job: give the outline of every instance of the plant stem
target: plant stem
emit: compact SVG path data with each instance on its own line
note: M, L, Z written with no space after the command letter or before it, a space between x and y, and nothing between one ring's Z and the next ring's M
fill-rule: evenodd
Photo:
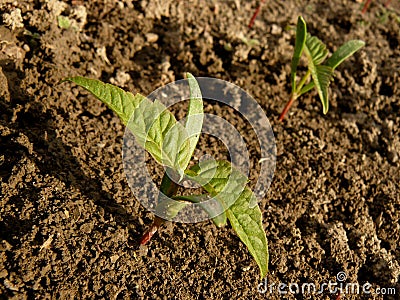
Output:
M296 98L294 93L292 93L290 99L285 106L281 114L280 115L278 120L281 121L283 121L284 117L293 103Z
M160 226L165 222L165 220L157 216L156 215L152 223L146 230L142 236L140 240L140 245L145 245L153 236L157 231Z
M293 103L295 99L297 99L300 95L301 90L306 82L310 76L311 75L311 71L309 69L307 72L300 81L297 87L296 86L296 91L292 92L290 98L289 102L287 102L287 103L279 117L278 121L283 121L284 117L290 108Z
M170 197L174 196L175 195L177 191L179 186L172 180L171 180L167 174L167 172L165 172L161 183L160 190L165 196ZM157 231L160 226L165 222L165 220L157 216L156 215L152 223L148 229L147 229L143 235L140 240L140 245L145 245L152 237Z
M309 69L306 74L303 77L299 83L296 90L296 94L299 95L301 90L311 74L311 72Z
M371 0L367 0L364 5L362 11L363 14L366 12L371 2Z

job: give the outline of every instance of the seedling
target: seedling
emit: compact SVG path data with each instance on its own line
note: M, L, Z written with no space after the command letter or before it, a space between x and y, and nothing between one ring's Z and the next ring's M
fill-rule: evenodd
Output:
M158 100L152 101L140 94L132 94L112 85L96 80L80 77L73 77L63 80L73 82L86 89L114 111L133 134L136 140L157 162L166 168L160 187L156 211L162 213L172 219L189 203L200 203L200 207L210 215L217 226L224 226L228 218L232 227L256 261L260 269L261 277L265 277L268 270L268 249L266 236L262 224L262 215L259 207L249 203L256 203L255 194L246 186L249 179L227 161L204 160L189 168L188 166L198 141L203 124L203 103L201 91L197 81L191 74L187 73L187 80L189 85L190 97L188 112L184 125L177 121L170 111ZM199 195L177 195L178 185L183 180L191 180L201 185L206 193ZM157 230L163 219L156 217L153 223L143 237L140 243L145 244ZM205 203L210 198L215 201L220 210L213 209Z
M252 48L260 44L260 42L256 39L249 39L245 37L242 35L240 38L242 42L248 46L250 48Z
M294 52L291 64L291 81L292 89L290 99L284 108L279 118L281 122L295 100L302 95L315 87L322 103L324 115L328 112L329 105L328 94L329 85L332 79L335 68L365 45L365 42L358 40L352 40L345 43L329 57L325 64L322 64L328 55L328 51L325 44L317 38L307 33L305 20L300 16L297 23L295 46ZM303 49L307 59L308 70L297 85L296 83L296 75L297 69ZM305 85L308 80L311 74L311 82Z

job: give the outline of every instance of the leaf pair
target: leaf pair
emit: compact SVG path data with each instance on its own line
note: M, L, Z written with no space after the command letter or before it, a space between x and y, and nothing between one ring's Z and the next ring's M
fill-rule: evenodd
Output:
M338 49L326 62L326 64L322 64L325 60L329 53L324 43L316 37L311 36L307 31L306 24L303 18L300 15L297 22L295 48L291 64L291 74L292 96L294 99L300 96L315 87L317 91L323 106L323 113L326 114L329 108L329 103L328 90L330 82L332 79L335 68L365 45L365 42L358 40L352 40L347 42ZM308 71L305 77L296 86L296 74L298 65L303 51L306 55L308 64ZM305 86L304 85L310 74L312 78L311 82Z

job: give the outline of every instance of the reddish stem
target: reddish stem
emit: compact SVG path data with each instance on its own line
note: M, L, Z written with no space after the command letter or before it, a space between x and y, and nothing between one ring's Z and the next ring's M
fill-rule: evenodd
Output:
M140 245L145 245L152 237L157 231L160 226L166 221L156 216L149 228L147 229L143 235L140 240Z
M248 27L251 28L252 28L252 27L254 24L255 20L261 9L262 4L266 1L265 0L261 0L260 4L259 5L253 15L249 23Z
M294 95L292 94L290 99L285 106L281 114L280 115L278 120L280 121L284 121L283 120L286 114L290 108L293 103L295 99Z
M388 7L390 5L391 1L392 0L387 0L385 4L385 7Z
M367 0L364 5L363 9L362 10L363 15L367 10L371 2L371 0Z
M145 245L153 236L157 231L160 226L165 222L165 220L157 216L156 215L152 223L142 236L140 240L140 245ZM168 177L167 172L165 172L161 183L160 190L165 196L170 197L171 197L176 194L177 191L179 186L172 180Z

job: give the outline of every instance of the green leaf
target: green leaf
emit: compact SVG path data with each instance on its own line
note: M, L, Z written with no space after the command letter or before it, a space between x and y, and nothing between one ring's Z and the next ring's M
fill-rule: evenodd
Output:
M317 90L321 101L323 106L323 113L326 114L329 108L328 89L333 72L333 69L329 66L324 65L320 65L324 60L328 53L325 46L319 39L308 34L305 47L305 52L307 56L308 60L308 67L311 73L312 78L315 86Z
M344 44L332 54L332 55L327 61L326 65L330 66L333 70L345 60L351 56L365 45L365 42L360 40L350 40Z
M162 216L163 219L172 220L176 217L181 210L188 205L188 203L184 201L177 201L181 199L174 200L170 198L165 196L164 194L160 193L159 195L158 202L156 208L156 215L161 216Z
M305 50L308 57L311 58L314 65L319 65L324 61L328 54L328 50L326 49L326 45L319 39L317 37L311 36L308 32L305 44Z
M186 171L185 174L189 175L189 179L193 180L201 185L210 193L212 197L218 200L222 204L225 209L229 208L241 194L248 181L247 177L241 173L238 169L232 167L228 161L205 160L200 162L191 168L190 171L194 172L194 176Z
M312 69L311 72L314 83L320 97L323 107L323 112L325 115L328 111L329 107L328 88L332 77L333 71L331 67L323 65L322 65L315 66L315 69Z
M269 257L268 252L268 243L262 223L262 214L258 204L252 208L248 205L251 203L257 203L254 195L250 189L246 187L244 191L234 204L226 211L226 213L232 227L242 241L247 247L260 268L261 278L265 277L268 271L268 261Z
M63 80L73 82L83 87L112 109L120 117L122 121L132 132L140 145L146 149L155 159L158 163L171 168L176 171L182 176L191 156L187 134L185 129L166 108L162 103L157 100L153 102L139 94L134 95L117 87L97 80L80 77L74 77Z
M189 140L190 148L189 152L191 157L192 156L197 145L198 141L202 128L204 116L203 109L203 104L201 91L197 81L193 75L189 73L186 74L189 86L190 92L190 99L187 117L185 126Z
M300 16L299 15L297 23L296 36L294 52L291 64L291 74L292 92L295 92L296 88L296 77L297 67L305 45L307 31L306 26L304 19Z
M60 82L68 81L73 82L80 86L84 88L91 93L115 112L126 126L130 117L135 109L145 98L143 95L138 94L134 95L119 88L115 86L110 84L106 84L98 80L86 78L79 76L66 78Z
M311 82L306 85L307 86L302 87L302 88L298 94L298 97L303 94L309 91L313 88L315 87L315 85L313 81L311 81Z
M252 191L245 186L247 182L247 177L234 167L227 161L219 161L209 160L207 161L202 161L185 172L189 178L201 184L206 191L226 208L226 214L233 228L239 237L246 246L260 268L261 277L264 278L268 270L268 246L266 236L262 224L262 215L258 206L250 207L250 203L256 203L255 197Z
M148 151L159 163L176 171L181 175L188 164L191 156L190 152L189 142L186 131L182 124L178 123L175 118L160 101L156 100L153 102L147 99L140 103L138 107L134 110L133 114L127 126L135 136L138 143Z

